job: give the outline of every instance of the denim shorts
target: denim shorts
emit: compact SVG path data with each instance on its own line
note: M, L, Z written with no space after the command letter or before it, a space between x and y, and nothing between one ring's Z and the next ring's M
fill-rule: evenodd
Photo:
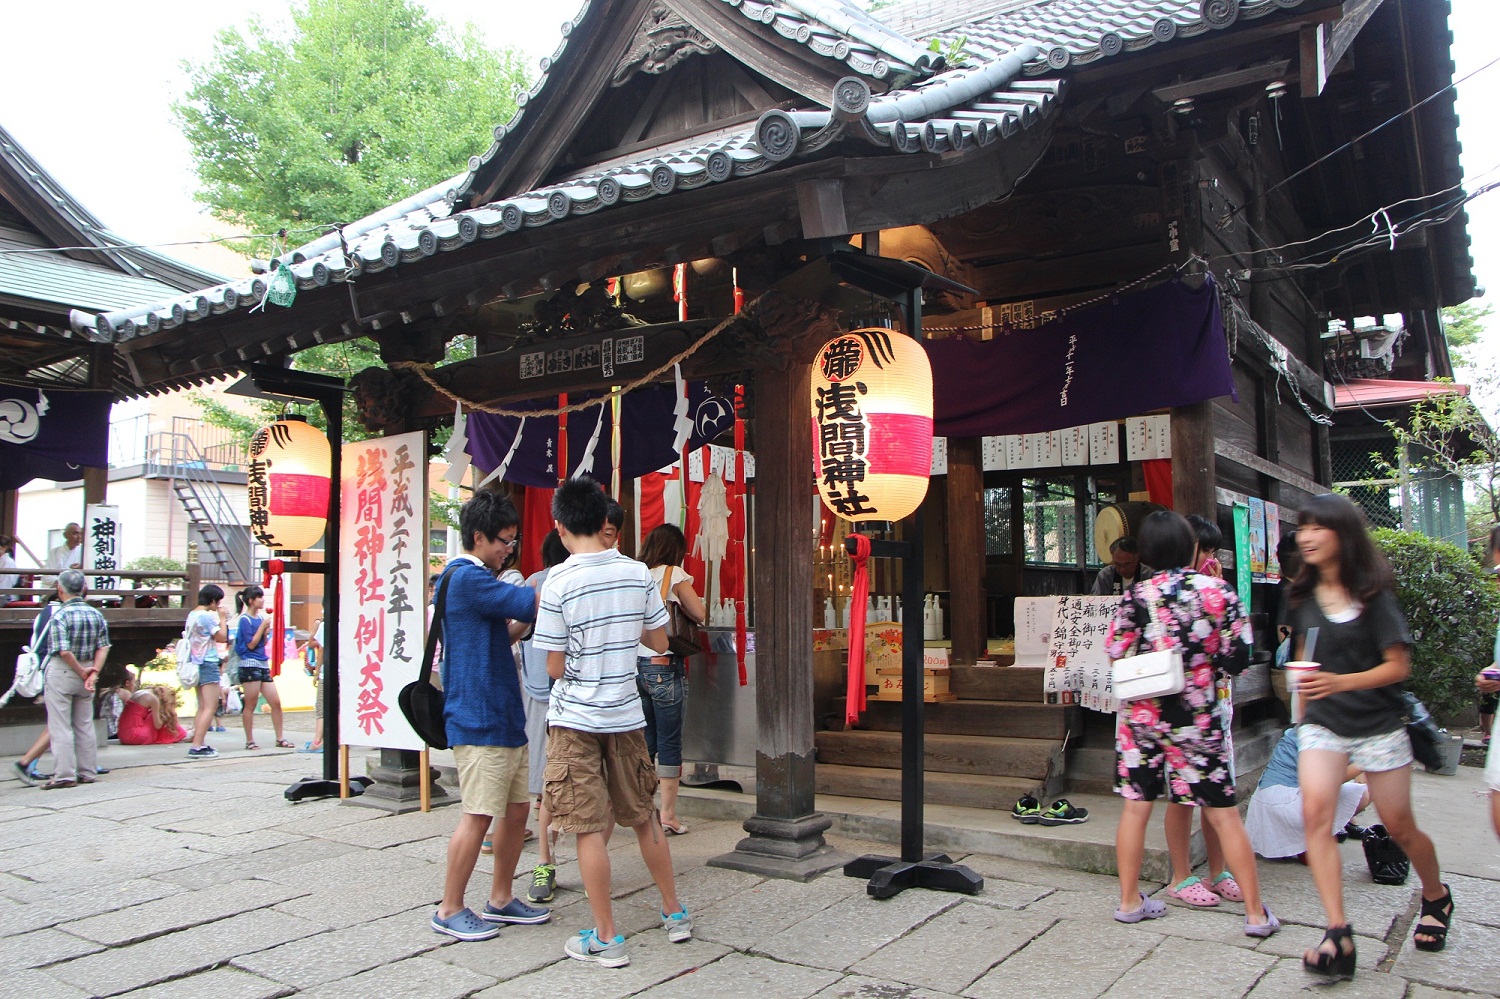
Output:
M680 777L682 765L682 734L687 686L685 672L680 662L666 664L652 663L650 659L639 658L637 682L646 722L645 737L649 754L656 765L658 777Z
M239 676L239 682L243 684L249 682L272 682L273 680L268 666L257 666L249 665L249 661L242 658L238 672Z
M198 685L219 685L221 673L219 660L205 661L199 665L199 672Z

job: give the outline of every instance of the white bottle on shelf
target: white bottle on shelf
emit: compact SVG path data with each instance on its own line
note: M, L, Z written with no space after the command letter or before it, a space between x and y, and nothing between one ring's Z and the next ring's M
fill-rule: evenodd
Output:
M934 595L924 595L923 612L923 636L925 642L933 639L936 612L934 602Z
M848 630L850 623L850 607L852 603L852 599L846 599L841 610L841 622L840 627Z
M894 598L894 615L893 620L899 623L903 623L903 612L900 596Z
M945 614L938 596L935 593L933 597L934 615L934 632L933 639L939 641L944 638L945 630Z
M822 625L824 629L834 629L838 627L838 620L832 597L826 597L823 610Z
M871 621L880 620L877 616L877 606L875 597L872 595L867 597L865 612L865 621Z

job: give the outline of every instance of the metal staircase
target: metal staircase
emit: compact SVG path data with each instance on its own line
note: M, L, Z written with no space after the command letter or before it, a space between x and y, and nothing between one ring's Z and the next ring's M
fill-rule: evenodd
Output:
M199 534L199 561L203 565L205 578L215 578L238 582L249 580L250 553L239 515L209 468L209 461L191 435L177 431L151 433L148 438L147 463L153 473L170 477L172 488Z

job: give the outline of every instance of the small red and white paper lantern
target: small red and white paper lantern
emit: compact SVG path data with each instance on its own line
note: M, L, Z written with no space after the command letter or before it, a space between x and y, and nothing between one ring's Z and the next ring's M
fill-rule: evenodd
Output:
M327 436L308 424L303 416L288 415L255 432L250 445L247 481L251 531L260 543L277 552L297 552L314 546L325 531L330 493L331 449Z

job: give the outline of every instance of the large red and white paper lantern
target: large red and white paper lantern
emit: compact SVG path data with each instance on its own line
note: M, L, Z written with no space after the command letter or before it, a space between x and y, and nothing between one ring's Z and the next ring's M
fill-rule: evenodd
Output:
M883 328L867 328L836 336L817 352L810 381L815 480L824 503L839 517L852 522L901 520L916 511L926 494L931 472L933 417L932 373L926 352L917 340Z
M247 484L251 530L258 542L277 552L296 552L315 546L326 526L330 491L331 447L325 435L308 424L304 417L288 415L257 431L250 444Z

